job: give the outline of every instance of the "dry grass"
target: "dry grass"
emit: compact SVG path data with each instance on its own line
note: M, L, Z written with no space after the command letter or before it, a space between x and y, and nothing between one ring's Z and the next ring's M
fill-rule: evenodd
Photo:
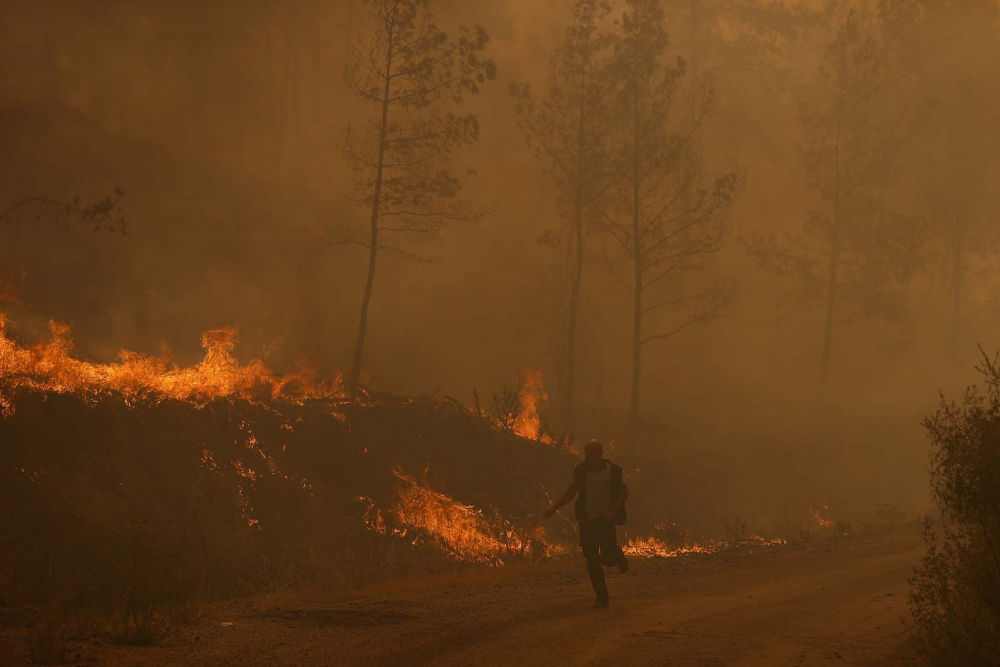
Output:
M47 615L33 627L23 631L23 638L28 659L31 664L38 664L45 665L65 662L68 645L66 625L59 619Z

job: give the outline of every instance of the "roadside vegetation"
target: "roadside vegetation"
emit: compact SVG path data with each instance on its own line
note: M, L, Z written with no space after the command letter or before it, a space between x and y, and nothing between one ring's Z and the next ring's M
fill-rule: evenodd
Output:
M931 478L934 499L941 514L940 523L925 518L924 537L928 547L927 554L911 580L910 606L915 624L914 635L920 652L931 665L996 665L1000 659L1000 494L1000 370L997 358L991 359L985 355L979 369L986 387L971 386L959 402L943 398L938 410L924 421L931 443Z

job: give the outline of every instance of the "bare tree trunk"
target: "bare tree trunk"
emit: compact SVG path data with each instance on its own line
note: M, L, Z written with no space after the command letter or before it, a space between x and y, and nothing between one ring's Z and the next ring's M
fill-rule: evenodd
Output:
M344 55L344 60L345 66L350 65L353 54L353 29L356 7L357 2L350 1L345 4L347 4L347 15L344 23L345 33L344 42L345 46Z
M698 123L699 107L699 81L701 65L701 42L702 0L690 0L689 8L690 16L689 32L690 48L688 68L689 86L689 117L692 128ZM693 199L694 195L691 183L683 183L682 199L683 211L694 211ZM693 142L692 149L686 158L695 169L701 161L703 152L700 139Z
M639 409L641 374L641 328L642 318L643 258L640 234L640 194L641 180L639 160L639 110L637 93L635 103L635 110L632 163L632 178L633 194L632 219L634 278L632 369L632 380L629 419L629 429L632 448L637 450L639 446Z
M7 102L10 100L9 90L10 84L8 67L13 54L10 54L9 36L11 29L11 11L8 3L0 3L0 101Z
M379 151L373 196L370 226L369 264L365 289L363 296L351 373L348 380L348 386L353 389L358 385L362 368L364 344L366 335L368 312L375 277L378 246L379 216L380 197L382 188L390 96L393 36L390 28L384 77L384 88L380 129Z
M576 248L574 272L572 278L567 336L565 405L567 422L572 431L575 425L575 408L574 403L577 336L579 304L582 283L583 265L583 247L584 243L582 193L578 187L574 215L574 227Z
M583 177L585 166L584 148L586 139L586 99L582 98L580 105L578 126L577 149L576 185L574 208L575 262L572 279L567 337L566 380L565 402L567 422L571 431L575 426L575 408L574 404L577 336L579 304L582 282L585 237L584 230L584 193L585 181ZM586 91L587 75L586 66L583 67L581 90Z
M835 113L836 122L834 155L835 161L833 218L830 262L827 291L826 315L823 346L821 356L819 402L825 401L833 337L833 330L838 284L838 264L840 251L841 219L841 128L845 70L847 65L846 54L846 45L842 43L839 76L838 94Z
M289 59L291 72L290 92L291 115L293 126L293 153L291 159L295 180L295 187L300 193L303 188L304 175L303 168L303 154L301 100L301 89L299 83L300 66L301 32L299 23L304 18L294 17L296 27L290 47Z
M272 148L272 175L275 181L279 183L283 182L283 125L285 92L287 80L287 49L282 50L278 43L279 37L287 39L287 27L283 32L280 28L275 16L271 14L266 16L267 22L265 33L269 53L273 67L277 70L280 58L279 50L284 53L284 65L279 76L275 70L272 74L268 114L270 124Z
M639 409L641 374L641 327L642 305L642 289L641 284L637 284L634 293L633 333L632 356L632 376L629 421L631 443L634 449L639 449ZM640 265L640 260L637 256L635 272L637 278L641 280L642 271Z
M953 213L954 217L952 229L951 258L952 323L951 332L951 354L953 363L958 360L960 349L961 317L961 307L964 277L963 256L962 252L963 248L962 219L957 205Z
M826 390L833 338L833 325L836 303L838 258L839 252L839 241L835 238L831 251L826 310L826 314L821 362L820 391L820 401L824 400ZM835 235L838 227L835 223Z
M700 75L701 61L701 29L702 15L701 0L690 0L690 23L689 28L690 50L688 68L690 79L690 110L692 121L698 116L698 79Z

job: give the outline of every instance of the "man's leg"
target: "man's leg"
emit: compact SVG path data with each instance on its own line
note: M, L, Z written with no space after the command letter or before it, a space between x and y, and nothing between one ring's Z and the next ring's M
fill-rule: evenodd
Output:
M606 605L608 600L608 593L605 578L601 562L601 526L599 521L585 521L580 523L581 546L586 560L588 573L599 605Z
M601 560L604 566L617 566L621 573L627 572L629 566L626 557L617 543L616 532L616 525L612 522L608 521L606 526L602 532L601 547Z

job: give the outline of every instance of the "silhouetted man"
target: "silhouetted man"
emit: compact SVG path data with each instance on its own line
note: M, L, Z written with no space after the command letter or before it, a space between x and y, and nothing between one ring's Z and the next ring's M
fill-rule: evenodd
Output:
M625 503L628 497L628 491L623 479L623 469L604 458L602 444L596 440L590 440L584 446L585 461L575 467L571 484L563 496L543 513L548 518L576 496L576 518L579 524L580 544L585 557L592 585L597 596L595 607L601 608L609 606L609 597L602 565L610 566L617 565L621 573L628 571L628 563L617 543L615 526L625 524Z

